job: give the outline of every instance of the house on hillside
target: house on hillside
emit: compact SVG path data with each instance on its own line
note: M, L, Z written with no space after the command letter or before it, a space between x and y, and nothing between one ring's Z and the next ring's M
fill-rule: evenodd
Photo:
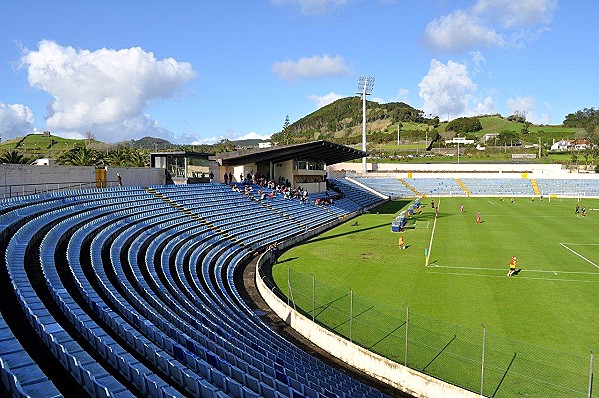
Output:
M565 140L563 139L553 143L550 149L552 151L581 151L586 150L592 148L592 143L589 141L584 139L580 140Z
M566 151L570 149L574 144L574 140L567 140L563 139L558 141L554 141L550 149L550 151Z
M590 149L592 146L591 142L587 140L576 140L574 146L574 150L583 150Z

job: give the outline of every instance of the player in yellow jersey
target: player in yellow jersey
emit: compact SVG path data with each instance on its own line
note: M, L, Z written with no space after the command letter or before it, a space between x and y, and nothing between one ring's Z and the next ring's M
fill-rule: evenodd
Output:
M509 270L507 274L508 277L510 277L515 273L516 269L516 256L512 256L511 260L509 264Z

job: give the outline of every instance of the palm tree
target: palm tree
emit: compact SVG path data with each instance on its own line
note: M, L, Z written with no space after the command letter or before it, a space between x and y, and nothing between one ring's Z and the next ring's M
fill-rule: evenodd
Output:
M149 165L149 159L148 154L143 151L143 150L136 149L131 151L131 155L129 163L130 168L131 167L145 167Z
M109 164L112 166L131 167L145 167L148 163L148 159L146 153L139 149L134 149L126 147L119 147L117 150L113 151L109 154L107 159Z
M102 154L95 150L84 146L82 147L76 147L67 151L62 153L57 159L57 163L62 165L85 166L92 166L99 165L103 163L103 158Z
M30 158L26 157L17 150L5 150L0 156L0 163L7 164L28 164L32 161Z

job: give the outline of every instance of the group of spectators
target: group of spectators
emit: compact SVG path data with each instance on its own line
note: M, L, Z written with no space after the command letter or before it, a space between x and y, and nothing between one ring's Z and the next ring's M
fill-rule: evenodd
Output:
M257 174L249 173L244 177L241 173L239 177L241 185L237 184L233 184L232 173L225 174L225 183L232 183L232 191L241 192L252 199L255 199L252 185L256 185L260 187L266 188L271 191L258 189L257 196L262 201L275 198L276 196L281 195L288 200L299 200L303 203L308 202L308 191L300 186L295 189L291 187L291 183L283 177L279 177L278 181L270 180L265 177ZM332 205L335 201L344 198L342 193L336 192L332 196L327 190L324 195L315 199L314 203L318 205Z
M339 193L335 193L337 194L331 196L328 191L325 191L325 196L317 198L315 201L315 204L320 205L329 205L333 204L335 200L338 200L343 198L343 194Z
M268 198L272 199L279 195L283 195L284 198L288 200L297 199L304 203L308 200L308 191L300 186L296 189L291 188L288 180L281 181L280 183L262 178L259 178L255 185L269 189L270 191L258 189L257 193L260 200L265 200ZM253 193L254 189L251 185L243 184L242 182L242 188L237 184L232 184L232 190L238 192L242 192L247 196L253 198Z

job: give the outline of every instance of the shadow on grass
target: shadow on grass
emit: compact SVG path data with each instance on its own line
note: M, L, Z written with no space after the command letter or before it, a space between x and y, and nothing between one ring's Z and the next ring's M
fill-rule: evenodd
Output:
M315 239L310 240L308 243L318 242L343 236L354 234L354 233L366 231L379 228L385 226L389 226L390 229L391 225L391 221L390 219L389 223L381 224L369 227L357 229L350 231L337 234L324 237L320 237Z
M382 342L388 337L392 335L397 331L404 326L406 322L404 321L398 326L396 328L389 332L380 339L368 347L366 347L370 350L371 350L377 345Z
M396 214L406 206L412 202L411 200L394 200L382 204L373 209L369 210L371 214Z
M432 358L430 362L423 368L420 370L424 372L426 368L432 364L447 348L456 338L458 336L454 335L446 345L438 352L436 356Z
M297 259L300 257L292 257L281 261L277 261L276 264L280 264L292 261Z
M498 391L506 377L508 373L508 372L512 365L516 357L517 353L514 353L514 354L502 377L493 394L491 397L495 397Z
M320 311L316 314L315 315L316 318L325 311L334 303L338 301L347 297L348 297L349 293L347 293L343 295L321 306L315 308L315 310L319 310Z
M373 309L375 307L373 306L370 307L366 309L361 312L354 315L353 318L357 318L361 315ZM347 319L347 320L338 324L331 328L334 330L338 329L337 328L350 322L350 319Z

